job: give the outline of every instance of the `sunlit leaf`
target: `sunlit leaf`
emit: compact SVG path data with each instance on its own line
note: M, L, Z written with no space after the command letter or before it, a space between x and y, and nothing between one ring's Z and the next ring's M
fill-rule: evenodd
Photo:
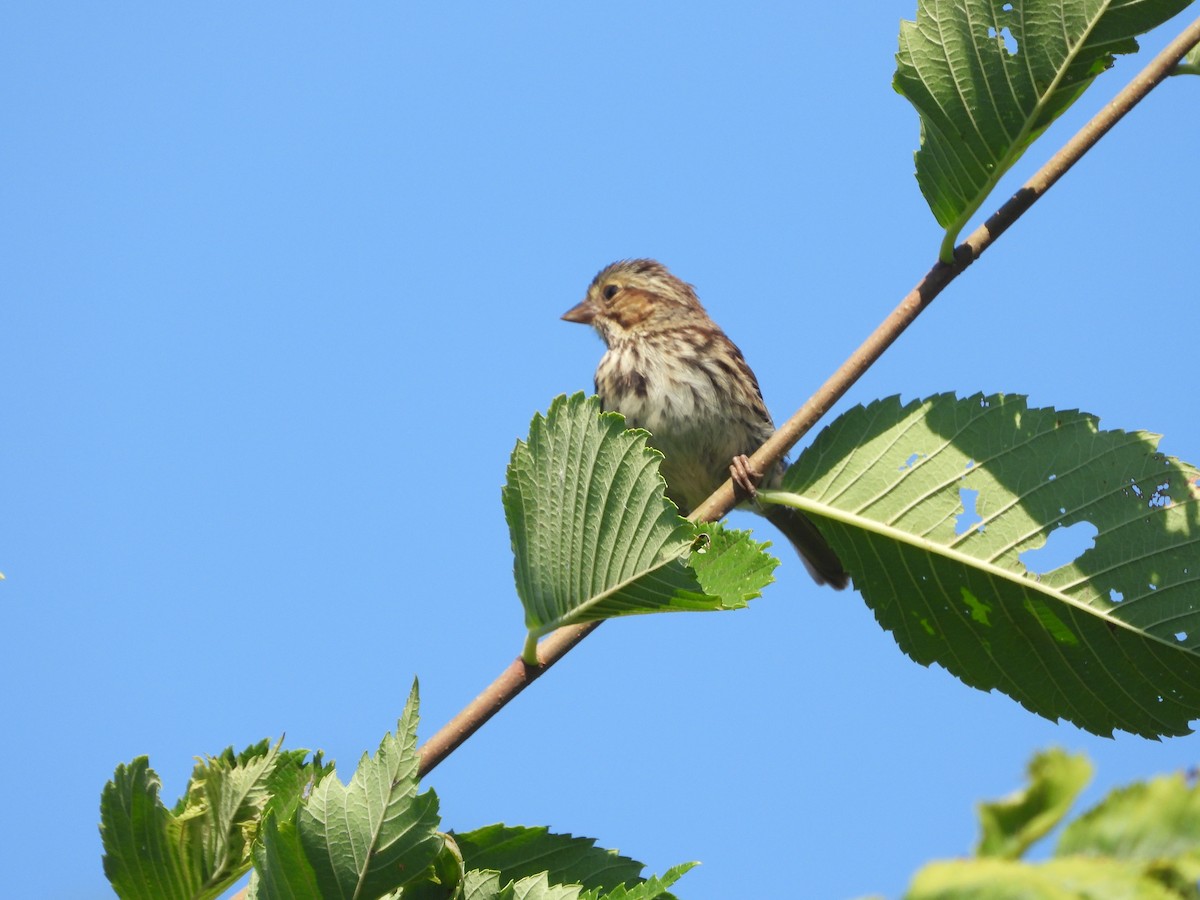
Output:
M1174 859L1178 865L1186 865L1193 884L1200 876L1200 787L1177 774L1134 784L1112 792L1095 807L1068 825L1059 840L1055 855L1086 854L1147 861Z
M916 21L902 21L894 87L916 107L921 120L921 145L916 154L917 181L939 224L948 231L941 258L948 259L958 234L998 181L1031 144L1113 61L1115 55L1136 52L1136 36L1154 28L1187 6L1192 0L919 0Z
M386 735L375 755L363 756L348 786L332 775L321 780L296 810L292 821L281 821L264 830L262 845L255 850L257 896L263 898L306 896L301 887L315 882L322 897L377 897L428 874L445 841L436 829L439 821L436 797L431 790L418 795L418 759L416 754L417 690L415 683L395 734Z
M901 648L921 664L937 662L972 686L1003 691L1042 716L1066 719L1100 735L1117 728L1147 736L1184 734L1200 710L1200 477L1193 467L1158 452L1155 434L1100 429L1096 418L1080 412L1028 408L1022 397L942 395L904 405L895 397L851 410L830 425L790 470L785 481L792 494L764 493L764 499L783 501L807 512L834 547L881 624L892 632ZM1079 522L1094 535L1091 546L1034 575L1032 552Z
M1140 900L1181 900L1181 895L1166 887L1140 864L1104 859L1062 859L1034 865L1022 862L991 858L943 861L928 864L914 878L904 900L1063 900L1136 898Z
M250 867L250 846L258 834L265 808L286 804L298 796L305 782L325 772L319 756L306 765L307 750L284 751L264 740L235 755L232 748L196 763L186 793L171 811L158 799L162 784L145 756L117 768L113 780L106 785L101 798L101 832L105 849L104 870L116 893L123 898L188 898L192 900L219 896Z
M776 561L745 534L710 525L696 526L679 517L673 504L665 499L659 451L647 447L645 431L625 429L622 416L602 412L598 400L580 394L555 399L545 417L535 415L528 440L519 442L513 451L503 497L515 557L514 574L531 639L565 625L640 613L741 608L770 582Z
M980 804L981 836L976 855L1020 858L1028 848L1058 825L1069 811L1073 802L1091 778L1092 766L1083 754L1071 755L1059 749L1036 754L1028 766L1028 783L1025 788L1004 799Z

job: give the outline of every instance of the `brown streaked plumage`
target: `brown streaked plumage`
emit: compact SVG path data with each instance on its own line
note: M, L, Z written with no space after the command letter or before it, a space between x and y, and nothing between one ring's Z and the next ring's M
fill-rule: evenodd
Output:
M590 284L585 299L562 316L565 320L594 326L608 346L595 375L595 388L605 408L621 412L630 427L642 427L651 433L650 443L665 455L661 470L667 482L667 494L686 516L735 470L735 480L747 488L745 456L757 449L775 430L757 381L739 349L707 315L692 286L673 276L662 264L647 259L617 261L601 271ZM847 585L847 576L836 555L810 520L791 508L776 506L761 511L790 539L816 581L840 589ZM782 464L765 479L765 486L777 486L785 469Z

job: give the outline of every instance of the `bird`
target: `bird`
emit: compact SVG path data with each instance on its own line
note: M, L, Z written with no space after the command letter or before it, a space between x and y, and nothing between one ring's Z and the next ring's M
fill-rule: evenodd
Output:
M707 314L693 286L676 277L662 263L649 259L627 259L609 264L594 277L583 300L562 315L565 321L593 326L607 346L595 373L594 385L604 410L622 413L628 427L649 431L648 443L663 454L660 471L666 482L666 494L685 517L730 476L743 496L754 497L758 486L777 487L787 466L782 461L767 475L754 470L747 458L776 430L755 376L739 349ZM800 511L777 504L755 507L790 540L815 582L843 589L849 578L837 555L813 523Z

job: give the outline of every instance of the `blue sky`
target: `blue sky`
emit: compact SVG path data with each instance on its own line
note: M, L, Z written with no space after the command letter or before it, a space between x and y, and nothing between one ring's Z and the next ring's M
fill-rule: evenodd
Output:
M559 321L599 268L618 257L655 256L691 283L755 368L776 418L787 417L926 271L941 238L911 176L917 117L890 86L899 20L916 12L908 0L867 4L557 4L181 7L172 4L34 5L5 11L0 87L8 127L0 148L0 388L5 416L0 454L0 610L4 623L0 705L11 774L0 832L13 896L106 897L97 829L98 794L117 763L148 753L173 803L196 756L286 733L287 746L322 748L348 773L396 722L414 674L421 678L424 735L470 701L520 649L523 634L499 492L512 444L556 394L588 388L603 346L591 332ZM815 589L785 545L776 584L744 613L640 618L608 623L431 775L447 827L463 830L499 820L592 836L660 870L690 858L704 862L679 885L680 897L776 896L788 884L813 897L897 896L923 861L967 852L974 842L973 803L1018 787L1029 754L1052 743L1091 754L1100 770L1089 800L1115 784L1196 763L1198 738L1103 740L1032 716L1006 697L980 693L905 658L855 594ZM1195 80L1176 79L1157 91L927 312L838 407L897 393L1001 391L1100 415L1105 426L1163 432L1166 452L1200 462L1195 396ZM1030 152L1001 192L1007 195L1146 60L1123 60ZM768 525L737 513L733 521L775 538ZM1151 51L1179 28L1145 40Z

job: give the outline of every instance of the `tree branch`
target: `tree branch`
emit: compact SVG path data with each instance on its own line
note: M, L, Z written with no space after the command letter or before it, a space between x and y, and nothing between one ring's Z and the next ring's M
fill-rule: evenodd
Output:
M558 629L537 645L539 666L530 666L518 657L479 695L417 750L420 759L418 773L422 778L472 735L497 712L602 623L598 621Z
M1161 52L1022 187L956 249L954 263L937 262L880 325L791 418L753 455L752 462L762 471L769 471L833 406L953 279L968 267L1085 154L1107 132L1168 75L1193 46L1200 44L1200 19L1195 20ZM500 677L418 750L422 778L513 698L601 624L597 622L557 630L538 645L539 666L529 666L519 659L510 664ZM727 514L735 504L732 482L727 480L690 517L697 521L713 521Z
M1064 145L1038 172L955 250L955 262L948 264L939 261L849 358L775 434L750 459L760 471L768 471L815 425L951 281L970 265L1105 135L1117 122L1173 71L1176 64L1200 41L1200 19L1196 20L1168 45L1138 75ZM691 516L698 521L711 521L726 515L735 504L732 482L727 480Z

